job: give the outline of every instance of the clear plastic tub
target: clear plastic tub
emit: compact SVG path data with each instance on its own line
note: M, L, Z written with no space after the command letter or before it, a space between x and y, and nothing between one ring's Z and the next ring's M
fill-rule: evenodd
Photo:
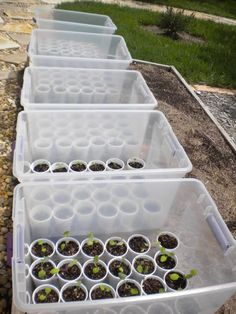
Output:
M32 31L28 52L32 65L39 66L56 67L58 66L63 67L86 68L103 68L126 69L132 61L132 58L128 50L125 42L122 36L105 34L84 33L80 32L59 31L36 29Z
M163 113L158 111L130 110L123 111L119 110L88 111L84 110L78 111L74 110L64 111L51 110L43 111L23 111L18 115L16 147L14 154L14 174L20 181L35 180L90 179L96 177L100 179L113 178L127 178L131 177L152 178L183 177L193 168L183 148L178 141ZM69 163L76 159L83 160L88 163L94 160L100 160L104 162L111 158L118 158L124 161L126 169L118 171L107 170L102 172L97 171L53 173L49 172L37 173L29 172L25 166L26 162L31 163L40 159L47 159L52 164L59 161ZM139 157L145 161L145 168L128 170L127 161L132 157ZM110 136L112 130L114 136Z
M154 109L157 104L157 102L147 85L143 77L138 71L118 70L90 69L56 68L38 67L29 67L25 69L24 78L24 82L21 97L21 105L30 110L35 109L89 109Z
M236 290L235 273L236 243L220 215L214 202L201 182L194 179L168 179L166 180L143 180L67 182L47 183L38 182L24 183L17 186L14 192L13 221L13 299L17 307L21 310L28 313L68 313L72 314L123 313L185 313L214 313ZM41 305L32 303L29 298L34 290L34 286L30 277L25 275L26 265L24 253L24 244L29 244L40 236L51 240L55 243L58 239L63 236L64 228L58 221L53 219L54 208L58 206L54 201L56 195L66 193L70 196L70 202L66 205L73 210L81 203L75 192L82 189L86 189L88 193L88 201L93 202L97 208L104 203L98 200L94 201L92 194L104 188L110 194L114 204L117 204L118 215L113 218L113 229L106 228L107 224L101 223L98 208L90 220L90 224L83 224L84 230L79 229L75 218L69 229L72 236L82 242L92 230L94 235L104 241L111 236L118 236L127 240L133 233L140 233L146 235L153 244L158 233L166 229L177 235L180 240L180 244L176 252L179 261L178 268L185 273L193 268L197 269L198 275L189 280L189 286L187 290L142 296L99 301L91 301ZM140 209L136 214L134 223L129 223L129 230L124 233L123 222L119 215L120 210L115 190L122 188L129 192L126 196L120 197L120 201L134 201ZM46 222L40 235L34 231L38 229L36 220L31 220L30 212L39 202L35 195L50 194L50 198L44 198L40 203L51 208L52 213L50 223ZM141 199L133 192L139 189L146 192L146 200L152 199L159 203L159 211L154 220L151 212L149 219L143 222L144 212ZM158 248L153 247L149 254L153 256ZM81 255L78 260L83 264ZM28 264L32 264L32 260L28 260ZM42 221L38 222L42 225Z
M102 33L113 34L117 28L110 18L109 16L97 14L87 13L84 12L54 9L40 7L35 9L35 18L37 25L40 29L50 29L68 31L86 32L95 33Z

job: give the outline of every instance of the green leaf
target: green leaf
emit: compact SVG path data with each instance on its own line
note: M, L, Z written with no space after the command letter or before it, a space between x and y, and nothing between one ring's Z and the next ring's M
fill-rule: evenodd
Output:
M167 255L161 255L160 260L162 263L166 262L168 257Z
M38 278L43 279L46 277L46 273L45 270L41 269L38 273Z
M60 245L60 249L63 251L64 250L66 246L65 242L62 242Z
M197 275L198 273L196 269L193 269L189 272L191 273L186 274L184 277L187 279L189 279Z
M59 269L57 268L53 268L50 272L50 274L54 275L59 273Z
M63 235L65 236L63 237L69 237L70 235L70 231L65 231Z
M44 301L46 298L47 297L43 294L39 294L39 299L40 301Z
M138 271L136 272L143 273L143 266L142 265L138 265L136 269Z
M166 253L166 249L164 247L160 247L160 251L163 255L164 254Z
M138 295L139 294L139 290L136 288L132 288L130 289L131 295Z
M180 277L180 275L176 273L173 273L169 275L170 279L173 281L175 281L179 279Z
M48 294L53 290L49 287L47 287L44 289L46 294Z
M126 277L126 275L124 273L120 272L119 271L118 275L121 280L125 279Z
M99 272L100 268L98 267L94 267L92 270L93 274L97 274Z
M97 255L95 255L93 260L95 265L96 264L99 262L99 256Z
M101 291L105 291L106 290L106 286L102 284L100 285L99 286L99 287Z
M109 243L111 246L115 246L117 244L116 241L115 241L111 239L109 242Z
M124 273L124 271L123 267L119 266L121 267L118 268L119 272Z
M77 264L77 260L75 259L73 259L68 265L69 268L72 267Z
M159 291L159 293L164 293L166 291L162 288L160 288Z
M37 245L43 245L44 243L44 241L43 240L39 240L37 243L39 244Z
M92 232L91 231L88 235L87 245L90 246L92 246L94 241L94 236Z
M46 247L43 247L43 245L41 250L44 254L46 251Z
M149 266L145 266L144 269L143 273L146 274L150 273L149 272Z
M81 286L82 282L83 281L79 280L76 282L76 286L79 287Z

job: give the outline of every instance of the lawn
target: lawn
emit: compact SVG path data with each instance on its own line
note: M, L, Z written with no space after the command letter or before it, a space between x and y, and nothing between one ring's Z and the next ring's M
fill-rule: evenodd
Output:
M138 1L154 4L158 4L167 5L179 8L193 10L212 14L227 17L236 19L236 4L235 0L140 0Z
M133 58L146 60L169 65L174 65L190 83L202 83L214 86L229 87L236 88L236 27L214 23L209 21L195 20L189 25L188 32L193 35L201 37L206 41L205 45L173 40L165 36L155 34L149 31L143 29L143 25L154 24L158 25L160 18L160 14L145 10L133 9L126 7L120 7L116 5L110 5L99 3L90 2L64 3L57 7L70 10L78 10L109 15L118 27L117 33L124 37Z

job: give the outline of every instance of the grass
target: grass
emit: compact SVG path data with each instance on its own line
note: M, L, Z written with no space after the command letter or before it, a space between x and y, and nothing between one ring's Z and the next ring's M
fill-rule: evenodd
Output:
M236 19L236 4L235 0L139 0L139 1L147 3L156 4L167 5L179 8L192 10L216 15Z
M200 37L206 40L206 44L202 45L173 40L165 36L157 35L149 31L143 29L143 24L158 24L160 19L160 14L144 10L134 9L126 7L120 7L116 5L110 5L99 3L90 2L64 3L58 6L61 8L71 10L78 10L109 15L118 27L118 33L124 37L133 58L146 60L163 64L174 65L187 80L191 83L202 83L213 86L236 88L236 27L218 24L208 21L204 21L195 19L189 26L188 32L193 35Z

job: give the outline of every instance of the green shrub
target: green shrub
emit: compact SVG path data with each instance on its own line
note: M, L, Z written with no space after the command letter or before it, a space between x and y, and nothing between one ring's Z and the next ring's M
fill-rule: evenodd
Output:
M166 12L165 12L161 14L160 23L160 27L165 30L166 35L167 35L174 39L178 39L178 32L185 31L186 31L187 27L191 21L193 18L194 20L194 15L192 14L188 16L184 14L184 10L176 10L172 8L174 7L169 7L167 6Z

